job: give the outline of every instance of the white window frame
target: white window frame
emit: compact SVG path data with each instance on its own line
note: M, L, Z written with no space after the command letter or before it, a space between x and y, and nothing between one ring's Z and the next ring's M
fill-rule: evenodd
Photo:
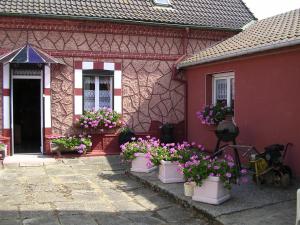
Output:
M97 75L99 76L94 76L95 79L95 110L99 110L100 108L99 104L100 92L99 88L96 88L100 86L100 76L102 75ZM110 90L111 94L110 103L111 107L110 108L114 109L113 100L114 96L113 92L114 88L113 90L114 83L113 76L109 76L111 84L110 86ZM85 111L84 104L84 93L85 89L83 89L83 111ZM83 81L84 83L84 79L86 76L83 76ZM90 75L86 75L88 76Z
M213 75L213 83L212 81L213 86L212 91L213 101L213 105L216 105L217 100L216 99L216 82L217 80L221 80L226 79L227 81L227 107L231 107L231 99L230 92L231 82L230 84L231 79L235 79L234 73L232 72L228 73L222 73Z
M153 0L156 5L160 5L165 6L171 5L170 0L163 0L163 2L160 0Z

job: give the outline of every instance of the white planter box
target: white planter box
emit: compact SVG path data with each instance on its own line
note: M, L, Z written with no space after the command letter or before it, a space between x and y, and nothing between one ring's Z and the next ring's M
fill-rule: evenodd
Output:
M148 173L156 169L156 167L150 167L150 169L147 165L148 160L147 160L145 156L147 154L143 153L138 153L137 152L136 157L133 161L132 159L131 170L133 172L139 172Z
M192 200L216 205L220 204L224 202L230 198L230 192L229 190L225 188L223 183L220 179L219 177L208 177L203 183L201 187L197 186L194 189L194 193L192 197Z
M194 187L195 189L196 183L194 182L185 182L184 185L184 195L188 197L192 197L194 192Z
M183 173L182 175L180 172L180 168L177 162L164 161L162 160L160 165L159 168L159 175L158 175L161 182L166 183L178 183L186 181L184 179Z

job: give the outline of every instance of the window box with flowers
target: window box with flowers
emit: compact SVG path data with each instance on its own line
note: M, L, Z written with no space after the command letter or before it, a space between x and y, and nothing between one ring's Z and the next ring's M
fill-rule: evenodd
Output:
M78 121L78 125L86 132L91 133L116 133L116 131L124 125L121 114L118 113L114 111L110 108L103 107L98 110L85 111Z
M156 139L151 139L150 136L147 136L146 139L138 138L137 140L133 137L131 142L128 142L122 145L121 146L121 156L123 160L127 161L131 161L131 171L134 172L140 172L147 173L151 172L157 168L157 167L153 165L151 161L149 160L151 156L150 151L151 153L152 149L156 147L155 140Z
M92 145L92 150L100 153L103 155L116 154L120 154L120 147L118 143L119 132L120 128L124 126L124 122L121 115L110 108L104 107L97 110L85 111L83 115L78 119L77 125L81 128L83 133L86 134L91 135Z

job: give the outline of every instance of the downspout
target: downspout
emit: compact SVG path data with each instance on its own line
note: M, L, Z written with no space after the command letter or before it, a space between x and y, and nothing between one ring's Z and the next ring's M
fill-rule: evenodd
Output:
M172 80L174 80L178 81L182 83L186 83L186 81L181 79L177 77L178 71L179 73L178 65L187 55L187 48L188 40L190 32L190 28L186 26L185 31L182 41L183 43L183 55L176 60L172 67Z
M187 100L188 102L187 93L188 88L187 85L187 81L179 78L177 76L179 70L177 67L180 62L187 56L187 50L188 40L190 32L190 28L186 27L185 32L183 38L183 55L177 59L172 68L172 77L171 79L179 82L185 84L185 89L184 108L184 139L187 140L187 130L188 126L187 121Z

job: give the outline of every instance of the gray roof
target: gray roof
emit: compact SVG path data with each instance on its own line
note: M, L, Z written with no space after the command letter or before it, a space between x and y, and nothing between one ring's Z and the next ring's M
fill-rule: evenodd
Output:
M300 44L300 9L291 11L262 20L261 20L249 25L244 31L220 43L210 47L186 59L179 63L178 68L181 68L194 65L208 63L245 55L280 48L287 47Z
M170 0L172 6L168 7L154 5L154 0L0 0L0 15L17 15L28 16L39 15L37 16L76 18L102 20L121 20L124 22L145 22L152 23L182 25L186 26L210 28L221 29L238 30L244 25L255 18L246 6L241 0Z

